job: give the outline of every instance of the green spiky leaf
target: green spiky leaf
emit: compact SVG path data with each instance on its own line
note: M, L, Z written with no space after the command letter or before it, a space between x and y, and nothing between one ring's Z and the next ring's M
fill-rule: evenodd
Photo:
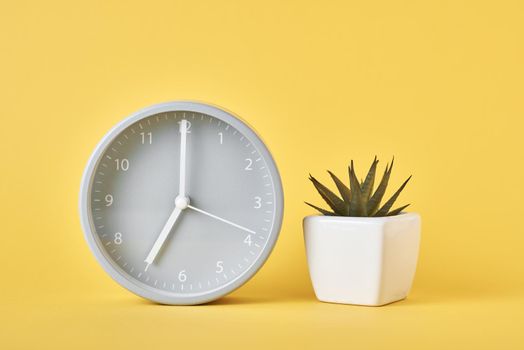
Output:
M374 185L375 175L378 162L376 155L375 157L372 164L362 185L362 196L364 200L366 205L367 205L372 193Z
M407 204L407 205L402 206L391 211L386 215L388 216L392 216L400 214L400 213L406 208L411 204Z
M367 204L367 213L372 216L378 209L385 193L388 185L388 183L393 166L395 160L393 159L390 166L387 164L383 175L378 187L373 195L372 195Z
M346 206L343 200L338 197L338 196L312 176L310 175L310 179L321 196L324 200L330 207L333 211L335 213L341 216L345 216Z
M306 202L304 202L304 203L320 212L322 214L328 216L335 216L336 214L327 210L324 209L316 206L310 203Z
M345 215L349 215L350 209L351 196L350 189L334 174L330 171L328 169L328 172L335 183L339 192L341 195L345 205L346 213Z
M411 178L411 175L400 187L386 203L373 215L376 216L386 216L389 210L392 206L404 188Z
M351 164L348 169L350 182L350 189L352 194L350 204L350 216L364 216L366 215L361 203L362 197L361 189L360 184L355 173L354 167L353 160L351 160Z

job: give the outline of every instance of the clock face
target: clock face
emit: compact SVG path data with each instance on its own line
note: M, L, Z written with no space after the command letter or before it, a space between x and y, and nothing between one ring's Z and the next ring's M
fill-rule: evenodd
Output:
M280 178L274 162L268 150L252 129L231 114L212 106L189 102L173 102L152 107L131 116L109 132L96 149L87 167L82 184L80 204L82 221L87 240L100 263L115 280L134 293L161 303L176 304L196 304L213 300L237 288L254 275L267 258L275 243L281 226L283 207L283 197Z

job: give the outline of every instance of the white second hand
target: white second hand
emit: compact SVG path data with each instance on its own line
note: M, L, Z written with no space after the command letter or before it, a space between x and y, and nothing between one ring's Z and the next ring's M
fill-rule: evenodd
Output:
M247 232L254 234L256 234L256 232L254 231L237 224L207 212L201 209L195 207L191 205L188 205L188 209L189 208L203 214L230 225L238 228Z

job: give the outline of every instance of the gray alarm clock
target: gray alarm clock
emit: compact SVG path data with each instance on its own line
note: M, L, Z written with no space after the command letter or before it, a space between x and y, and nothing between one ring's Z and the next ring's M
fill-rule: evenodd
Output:
M283 217L283 194L281 180L275 163L267 147L253 129L234 115L216 107L196 102L172 102L153 106L135 113L110 130L97 146L88 163L82 180L80 196L80 216L86 239L97 260L111 277L122 286L142 297L164 304L197 304L212 301L238 288L252 277L267 259L278 237Z

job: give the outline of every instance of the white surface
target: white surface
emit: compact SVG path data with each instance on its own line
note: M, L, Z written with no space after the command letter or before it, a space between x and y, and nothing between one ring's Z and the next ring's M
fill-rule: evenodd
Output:
M383 305L403 299L407 296L411 287L417 264L420 236L420 216L414 212L395 216L377 218L309 216L304 219L304 235L310 275L317 298L322 301L328 302L375 306Z

